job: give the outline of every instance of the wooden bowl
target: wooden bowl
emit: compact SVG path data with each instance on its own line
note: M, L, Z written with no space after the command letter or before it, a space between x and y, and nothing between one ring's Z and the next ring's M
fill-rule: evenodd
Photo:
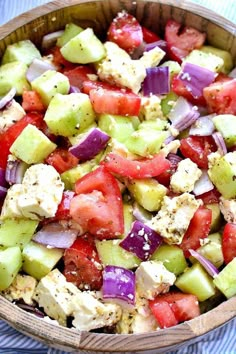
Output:
M144 25L157 32L161 32L167 20L171 18L206 32L210 44L229 51L236 61L236 34L235 25L220 16L205 8L183 0L125 0L121 1L111 0L97 0L93 1L85 0L58 0L32 10L14 19L0 28L0 57L8 44L28 38L40 46L42 35L63 28L65 24L72 21L82 26L92 26L98 34L104 32L115 15L120 10L125 9L136 17ZM217 307L199 317L175 327L150 333L131 335L123 335L101 334L86 332L79 332L75 330L56 326L46 322L24 311L0 296L0 317L17 330L38 340L47 345L73 352L80 350L85 352L140 353L144 350L148 353L158 354L196 340L210 331L228 322L236 316L236 297L222 303Z

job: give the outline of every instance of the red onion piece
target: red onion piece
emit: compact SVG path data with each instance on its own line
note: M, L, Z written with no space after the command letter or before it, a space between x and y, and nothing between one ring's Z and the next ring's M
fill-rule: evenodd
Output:
M178 78L183 82L187 89L187 90L191 92L194 98L198 98L202 96L203 92L203 88L210 85L215 79L215 78L217 74L214 72L198 65L187 62L185 62L182 66L182 71L178 74Z
M148 259L155 251L159 247L162 242L162 237L153 230L150 227L139 221L135 221L132 226L131 230L127 236L121 241L119 245L124 249L135 254L139 258L144 261Z
M152 216L152 214L140 206L138 203L134 203L133 210L133 215L136 219L137 220L143 223L145 223L151 220Z
M219 275L219 270L207 259L203 256L197 252L191 249L189 249L190 254L199 261L199 262L204 268L208 273L208 274L214 278L218 273Z
M9 92L3 97L0 100L0 109L6 108L5 107L8 103L12 101L12 100L16 94L16 90L13 86L13 88L11 88Z
M6 171L4 169L0 168L0 186L5 187L7 186L7 182L5 177Z
M192 125L189 131L189 135L200 136L208 136L212 135L215 129L214 122L213 124L212 118L217 114L210 114L210 115L199 117L196 122Z
M171 111L169 115L169 119L170 119L172 123L172 127L180 131L184 130L190 126L198 119L200 114L199 113L196 107L189 103L185 98L181 97L179 97L176 102L175 106L174 107Z
M228 76L234 79L236 79L236 68L234 68L229 74Z
M195 110L195 112L193 109L193 111L189 113L189 114L185 116L183 120L172 124L173 127L180 131L182 131L186 129L192 125L199 117L199 112Z
M182 158L178 155L173 153L169 153L167 157L167 159L172 163L170 164L175 165L177 166L180 161L182 161Z
M42 227L42 229L35 234L32 239L34 241L41 244L54 248L66 249L70 247L74 242L76 239L78 234L78 230L72 229L65 229L61 224L57 223L51 223Z
M148 96L154 94L158 94L156 95L163 94L167 94L170 90L170 88L169 67L165 66L167 67L159 67L147 68L146 71L146 76L143 83L143 92L144 96Z
M132 59L134 59L135 60L140 58L143 54L146 49L145 49L146 44L147 43L143 42L138 46L140 47L135 48L135 49L131 55L130 55Z
M221 133L219 132L215 132L212 136L218 148L219 152L222 156L226 154L227 154L227 148L223 137Z
M14 184L18 184L22 182L23 177L28 166L25 162L18 160L12 160L14 161L9 160L7 163L7 165L5 175L6 180L10 185Z
M164 51L167 52L167 42L163 40L159 40L151 43L146 44L145 49L145 51L149 51L157 47L158 47Z
M7 193L7 188L0 186L0 198L1 200L5 198Z
M103 273L103 285L102 289L103 295L103 299L115 302L124 306L130 306L135 304L135 274L130 270L121 267L115 266L105 266Z
M56 70L56 67L52 64L51 64L46 61L35 58L32 62L28 69L26 73L26 77L27 79L30 83L37 78L47 71L50 70Z
M57 40L64 32L64 30L59 30L45 35L42 39L42 43L41 45L42 49L47 49L55 45L57 41Z
M96 128L92 128L88 133L82 135L82 138L79 143L69 148L69 151L81 161L86 161L91 159L96 156L99 152L103 150L107 144L110 138L110 136L100 130L101 129Z
M195 183L194 187L193 192L196 196L198 196L202 194L210 191L215 188L214 187L214 186L209 178L207 171L208 170L202 170L202 174L199 180Z
M35 307L31 305L19 303L17 303L17 306L26 311L32 314L38 316L36 317L44 318L45 316L45 314L41 311Z
M79 88L75 86L70 86L69 93L69 94L72 93L80 93L81 92Z

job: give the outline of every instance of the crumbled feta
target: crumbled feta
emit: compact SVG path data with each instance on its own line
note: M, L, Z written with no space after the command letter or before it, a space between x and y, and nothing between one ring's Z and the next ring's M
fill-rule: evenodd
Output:
M151 95L150 97L142 97L141 101L140 118L143 120L154 120L158 118L163 119L165 119L164 118L161 107L161 100L159 96L155 95Z
M194 188L195 183L196 183L202 174L201 170L199 169L197 165L188 158L179 162L176 172L171 176L170 185L170 186L173 191L173 192L178 193L191 192Z
M165 293L169 291L169 287L174 284L176 278L174 274L168 271L165 267L162 262L158 261L145 261L147 262L142 262L135 272L136 278L136 283L137 291L140 297L143 297L147 299L153 299L157 295L161 293Z
M183 193L182 195L172 198L165 196L163 200L162 206L158 213L152 218L148 225L157 232L163 237L164 237L166 242L170 244L180 244L192 218L195 212L202 203L200 200L196 200L194 196L188 193Z
M236 223L236 199L229 200L225 199L221 196L220 199L219 205L221 213L223 214L225 220L229 223Z
M159 47L155 47L149 51L143 53L143 56L139 59L140 63L141 61L145 67L145 68L156 67L164 57L166 53L160 48Z
M23 300L26 304L31 305L33 305L33 295L37 284L37 280L31 276L27 275L23 275L17 274L12 284L6 289L2 292L2 295L10 301L12 302L18 300Z
M26 114L22 106L13 99L4 109L0 110L0 133L2 133L4 132L10 127L18 121Z
M163 152L166 157L169 153L177 153L177 151L180 146L180 141L176 139L176 140L171 141L170 143L164 146L161 150L162 154Z
M210 169L221 159L222 155L217 151L217 152L210 153L208 156L208 169Z
M4 219L14 217L23 217L35 220L39 220L44 217L48 218L55 216L59 204L62 198L64 187L64 185L57 171L52 166L43 164L36 164L28 168L25 173L22 184L15 184L9 188L3 206L1 214L1 219Z

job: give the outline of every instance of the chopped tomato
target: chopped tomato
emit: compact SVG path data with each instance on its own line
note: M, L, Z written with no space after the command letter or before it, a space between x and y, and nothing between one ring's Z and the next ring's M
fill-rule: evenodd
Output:
M64 75L68 77L69 81L71 86L74 86L81 90L83 86L83 82L89 79L88 75L95 74L94 70L91 67L83 65L79 65L73 69L66 71L66 69L63 73Z
M35 91L31 90L33 91L24 91L22 97L23 101L22 102L22 106L25 111L28 112L32 111L45 112L46 109L42 102L40 95Z
M86 290L99 290L102 285L102 267L98 255L94 241L94 239L90 234L85 234L84 236L79 236L71 247L65 250L64 256L63 258L65 267L63 273L67 280L68 281L74 283L78 288Z
M208 169L208 155L213 152L217 151L217 147L214 140L211 136L189 136L189 137L182 139L181 138L180 150L182 154L185 158L189 158L199 166L197 167L204 169Z
M170 181L171 177L176 171L178 164L178 160L175 159L169 160L167 156L168 161L171 161L170 162L170 168L162 173L156 177L157 181L167 187L170 185Z
M222 238L222 249L225 263L227 264L233 260L236 256L236 224L232 223L227 223L224 228Z
M112 90L100 88L98 89L94 89L89 92L90 99L93 106L95 112L99 114L105 113L110 114L118 115L135 116L139 115L141 104L141 97L136 94L132 92L128 92L121 90Z
M126 158L114 153L110 153L106 158L103 164L105 165L106 169L113 173L126 177L133 178L138 178L136 179L144 178L155 177L166 171L170 168L170 162L165 158L164 154L160 153L154 156L150 159L138 160L129 160Z
M46 159L45 162L50 165L54 167L57 171L60 174L72 168L77 166L79 161L76 157L67 150L62 148L58 148L52 152Z
M71 201L75 194L73 191L65 190L63 193L62 199L58 207L56 214L54 218L56 220L65 220L70 219L70 205Z
M165 30L165 40L167 41L168 53L170 59L177 61L181 63L183 58L185 58L192 50L200 48L204 43L206 38L206 34L202 33L195 29L191 27L184 27L179 23L173 20L169 20L166 25Z
M70 214L73 219L85 230L96 236L98 239L109 239L116 238L124 232L124 223L122 199L118 183L116 179L102 166L89 173L77 181L75 185L75 192L78 194L71 200Z
M53 59L52 60L53 64L57 67L58 71L70 70L74 68L75 68L75 64L72 63L66 60L62 55L60 49L60 47L56 46L55 46L48 50L46 54L49 55L53 55Z
M143 34L141 25L138 22L136 18L129 14L124 11L118 14L116 18L114 18L108 30L108 40L114 42L121 48L125 50L129 53L133 53L136 48L139 47L143 40Z
M197 199L201 199L205 205L208 204L220 203L219 202L219 198L221 195L216 188L215 188L210 191L200 195L195 198Z
M142 25L143 41L146 43L152 43L157 41L161 39L161 38L152 31L143 26Z
M188 89L184 82L179 78L177 74L175 74L172 79L171 86L172 90L179 96L181 96L188 100L190 102L195 105L204 106L202 107L206 106L206 102L204 97L202 95L198 97L195 97L193 96L191 91L189 90Z
M214 83L203 89L203 95L206 101L208 109L210 113L225 114L231 114L236 115L236 79L226 80L221 80Z
M7 161L10 150L11 145L13 144L16 139L28 124L30 124L34 125L38 128L41 129L44 123L43 119L43 115L40 113L32 113L32 112L27 114L21 119L12 126L7 129L4 133L0 134L0 144L1 148L0 159L0 167L4 169L6 168Z
M149 300L149 306L160 327L162 328L166 328L174 326L178 324L178 322L172 310L170 304L166 301L153 299L155 300Z
M121 89L122 88L117 87L106 82L98 81L89 80L85 80L83 83L82 88L82 92L88 94L89 94L91 90L95 89L99 89L100 88L110 90L114 90L119 92ZM127 89L122 89L122 91L125 92L132 92L131 90Z
M179 246L184 252L185 257L189 257L190 256L189 249L191 249L195 250L200 247L200 240L206 238L208 235L210 231L211 224L212 218L212 211L209 209L205 207L202 207L198 208L190 222L189 226L185 234L181 244Z

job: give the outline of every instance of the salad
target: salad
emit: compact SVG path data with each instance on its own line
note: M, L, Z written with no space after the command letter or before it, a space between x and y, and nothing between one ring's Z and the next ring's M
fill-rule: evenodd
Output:
M7 46L0 67L0 196L1 200L0 229L0 294L27 311L60 325L83 330L123 334L148 332L173 326L196 317L236 294L236 85L236 73L231 54L208 44L205 34L191 27L185 27L173 20L168 20L162 37L144 27L131 15L123 11L117 14L110 25L104 43L97 37L92 28L84 29L74 23L68 23L64 29L44 36L40 50L28 39Z

